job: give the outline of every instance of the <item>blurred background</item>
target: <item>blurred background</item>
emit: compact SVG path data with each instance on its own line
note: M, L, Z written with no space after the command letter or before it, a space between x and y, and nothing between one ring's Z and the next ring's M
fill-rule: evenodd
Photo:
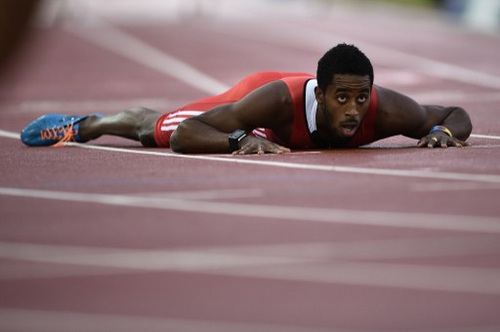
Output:
M332 42L345 41L355 43L368 53L377 70L377 84L397 83L396 87L419 98L419 91L410 90L410 83L415 83L415 73L457 79L456 68L449 67L446 72L433 70L432 60L422 67L413 57L401 57L385 50L391 49L410 52L430 59L447 58L446 63L493 75L498 69L489 65L498 56L488 47L496 44L500 35L500 0L383 0L373 1L351 0L68 0L19 0L0 2L0 111L7 112L33 111L52 112L58 110L52 100L115 99L121 101L110 106L109 111L127 106L125 98L135 95L138 100L146 98L150 108L170 109L204 96L206 92L187 96L181 95L182 87L167 78L173 76L170 71L156 82L156 91L149 86L151 79L145 70L141 70L120 80L112 77L113 68L123 74L115 62L99 64L103 57L94 57L88 44L78 42L82 38L94 44L110 43L98 39L100 35L110 32L109 27L115 27L123 33L141 43L141 48L155 47L186 63L198 63L197 68L218 78L223 84L212 82L208 94L217 93L252 72L263 70L300 71L313 72L316 59ZM226 38L238 30L249 40L261 42L265 39L272 45L278 45L285 39L294 44L299 40L288 33L290 24L300 28L304 42L316 51L301 57L290 57L285 61L270 48L263 49L260 55L268 64L264 66L248 60L243 67L233 56L225 60ZM205 41L202 52L210 52L210 57L199 55L199 47L189 38L196 38L196 29L186 34L182 34L182 29L196 26L201 30L216 29L218 34ZM474 80L482 87L490 88L496 78L485 80L481 77ZM67 104L59 107L85 111L91 106ZM142 57L142 66L151 67L154 60ZM384 70L384 66L392 67L397 63L401 67L397 72ZM187 80L183 67L176 77L179 81ZM85 82L85 78L101 83L98 88ZM466 42L473 38L480 46L469 47ZM460 81L470 81L470 73L464 72ZM428 92L421 100L428 102L440 102L443 100L426 99ZM326 32L318 34L313 25ZM458 93L454 90L450 92L455 100ZM170 99L166 100L164 91L169 91ZM104 103L96 108L106 111ZM169 66L181 68L178 62ZM70 89L69 80L76 85ZM271 26L264 29L264 21ZM447 94L440 93L441 99Z
M379 8L386 10L398 9L425 11L433 15L437 13L451 20L488 34L498 34L500 30L500 1L492 0L387 0L369 1L321 0L141 0L109 0L105 1L95 0L19 0L15 1L1 1L0 6L0 61L5 62L20 44L19 41L26 37L26 32L32 23L39 27L56 25L62 23L74 22L95 23L96 14L108 20L117 23L121 22L142 24L163 22L177 20L198 15L208 16L216 18L221 16L241 18L245 16L246 10L250 8L260 8L264 5L267 9L265 15L274 15L277 11L290 10L299 12L306 7L310 8L344 6Z
M130 20L134 17L138 20L145 17L152 19L177 19L183 16L202 13L208 15L224 14L229 12L233 14L238 12L242 15L245 8L254 7L264 4L282 10L284 6L295 8L302 6L310 7L315 5L330 6L340 5L345 6L380 6L390 11L390 7L399 7L403 6L409 9L424 9L441 12L452 18L469 26L490 33L498 33L500 25L500 2L495 0L379 0L375 1L357 0L352 1L340 0L215 0L145 0L141 1L133 0L110 0L105 2L97 0L44 0L40 7L42 20L53 22L62 16L72 13L78 16L85 15L85 10L97 10L103 15L117 19L126 19ZM23 3L25 0L14 3Z

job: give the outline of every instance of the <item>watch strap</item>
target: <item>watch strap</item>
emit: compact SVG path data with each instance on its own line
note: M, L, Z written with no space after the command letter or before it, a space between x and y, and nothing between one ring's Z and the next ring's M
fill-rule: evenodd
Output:
M241 129L237 129L228 136L230 151L233 152L240 149L240 143L244 138L248 136L247 132Z

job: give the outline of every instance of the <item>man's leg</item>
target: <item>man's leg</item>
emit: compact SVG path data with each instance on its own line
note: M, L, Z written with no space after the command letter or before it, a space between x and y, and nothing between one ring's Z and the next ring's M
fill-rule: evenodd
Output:
M157 120L161 114L157 111L142 107L136 107L111 115L103 117L94 116L90 116L83 120L79 124L79 133L80 141L84 142L95 139L103 135L113 135L135 140L140 142L147 147L155 147L156 143L154 137L154 131Z

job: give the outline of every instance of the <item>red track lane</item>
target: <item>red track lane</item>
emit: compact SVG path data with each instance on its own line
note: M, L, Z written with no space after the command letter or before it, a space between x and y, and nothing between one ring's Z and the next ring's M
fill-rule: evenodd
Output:
M349 7L337 6L320 10L315 6L277 18L248 12L251 18L196 15L168 23L140 25L111 21L127 39L141 42L198 70L189 82L166 72L173 69L145 65L133 55L123 54L111 40L104 46L96 41L96 35L105 39L111 28L102 25L68 28L69 17L49 28L38 28L0 83L0 148L2 177L0 181L0 331L388 331L494 331L500 329L500 207L497 201L500 193L500 118L496 112L500 93L500 68L496 65L500 47L498 37L481 35L424 12L382 11L374 8L368 13ZM397 136L358 150L295 152L291 154L235 157L202 155L189 158L172 155L169 150L144 149L137 143L107 136L92 143L96 148L27 148L10 133L18 133L28 122L45 113L112 113L138 103L167 111L207 94L211 87L199 86L200 72L228 87L249 73L262 70L301 71L314 72L317 59L327 48L340 41L355 42L374 60L376 83L408 93L423 103L458 104L469 110L474 123L474 134L472 147L441 150L416 149L415 141ZM136 44L135 51L152 56Z

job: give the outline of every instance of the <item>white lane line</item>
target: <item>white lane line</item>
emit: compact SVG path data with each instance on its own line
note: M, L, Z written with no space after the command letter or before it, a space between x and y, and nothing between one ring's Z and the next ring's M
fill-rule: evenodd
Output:
M202 252L239 255L261 256L286 257L313 261L336 262L359 260L365 261L370 260L387 260L413 258L455 257L459 256L500 254L500 242L497 235L476 235L468 234L464 236L448 236L425 238L399 238L368 240L333 242L289 243L257 245L226 246L218 248L197 248Z
M475 138L482 138L487 139L500 140L500 136L492 135L473 134L471 134L470 137Z
M28 332L36 331L41 332L90 332L164 332L168 331L183 332L259 332L267 331L282 332L369 332L359 330L330 328L326 329L301 326L270 324L255 322L236 322L217 320L203 320L160 317L108 314L85 313L62 311L11 309L0 308L0 330L5 331Z
M166 198L188 200L205 200L228 199L251 198L261 197L264 195L264 191L262 189L254 188L250 188L246 189L239 189L217 190L202 190L196 191L174 192L167 192L145 193L138 194L132 196L147 197L162 198Z
M256 165L277 167L309 170L339 172L342 173L351 173L388 176L422 178L465 181L474 181L490 183L500 183L500 175L489 174L454 173L450 172L435 172L412 170L372 168L308 164L285 162L268 161L264 160L248 159L244 157L233 157L229 156L225 157L205 155L189 155L156 151L152 151L149 149L141 149L141 150L110 147L76 143L68 143L64 145L89 149L93 149L114 152L121 152L135 154L150 155L208 161L213 161L231 163ZM8 132L0 130L0 136L12 138L19 138L18 134Z
M288 206L230 203L196 201L196 205L190 200L163 199L147 197L141 197L122 195L95 194L12 188L0 188L0 195L18 197L93 203L98 204L180 211L195 213L204 213L224 215L235 215L247 217L256 217L255 220L266 218L293 220L308 222L320 222L338 224L368 225L373 226L409 228L471 232L500 233L500 217L495 217L437 214L376 211L361 211L341 209L319 208Z
M422 290L477 293L484 294L500 294L500 269L486 269L462 267L394 264L386 263L342 263L329 265L321 264L285 265L266 266L257 269L247 268L226 269L222 271L207 271L212 273L236 276L261 278L281 280L344 284Z
M476 144L471 145L473 146L469 146L469 148L478 149L498 149L500 148L500 144L494 144L496 145L488 144L489 145L480 144L482 145Z
M186 63L165 53L138 39L102 21L97 28L92 29L86 28L79 28L75 26L67 26L66 30L93 43L102 47L107 50L161 73L171 76L188 85L211 94L218 94L228 89L229 86L205 74Z
M416 258L456 257L459 256L500 254L500 243L497 236L475 235L463 236L424 238L401 238L338 242L289 243L279 244L184 248L168 249L153 249L104 248L94 247L40 244L0 241L0 258L13 260L61 264L144 270L206 271L228 268L253 267L280 264L296 264L324 262L326 264L343 263L355 260L386 260ZM8 276L7 271L1 270L0 275ZM30 274L26 277L37 277Z
M22 243L15 243L0 241L0 258L49 263L79 265L152 271L160 271L164 270L177 271L206 271L226 268L247 267L255 268L259 266L298 263L306 261L291 257L249 256L236 255L226 251L221 253L204 250L142 250L107 248L49 245Z
M120 273L132 273L136 270L198 272L240 267L250 267L257 268L272 264L293 264L316 263L333 264L357 261L405 259L418 258L454 257L476 255L491 255L500 253L500 243L496 236L475 236L469 234L464 236L425 238L402 238L338 242L286 243L279 244L165 249L123 249L24 243L0 241L0 257L17 263L10 265L4 262L4 268L0 269L0 280L32 279L80 276L110 275ZM31 262L29 265L19 264L20 261Z
M3 130L0 129L0 136L2 137L16 139L20 140L20 133L11 132Z
M116 152L120 152L151 155L199 160L213 161L231 163L256 165L298 169L347 173L364 174L403 177L427 178L449 180L470 181L474 181L492 183L500 183L500 175L488 174L455 173L449 172L435 172L412 170L389 169L342 166L321 165L271 161L251 159L243 157L217 157L206 155L188 155L173 153L145 150L128 149L99 146L89 144L69 143L68 145L82 148L102 150Z
M78 265L146 271L169 271L212 274L216 275L312 282L331 283L411 289L492 294L500 294L500 268L484 268L434 265L370 262L325 261L320 257L312 257L302 258L292 257L293 251L286 256L250 255L246 253L231 253L227 250L209 251L196 251L136 250L126 249L43 245L0 242L0 257L12 260L17 260L74 265Z

